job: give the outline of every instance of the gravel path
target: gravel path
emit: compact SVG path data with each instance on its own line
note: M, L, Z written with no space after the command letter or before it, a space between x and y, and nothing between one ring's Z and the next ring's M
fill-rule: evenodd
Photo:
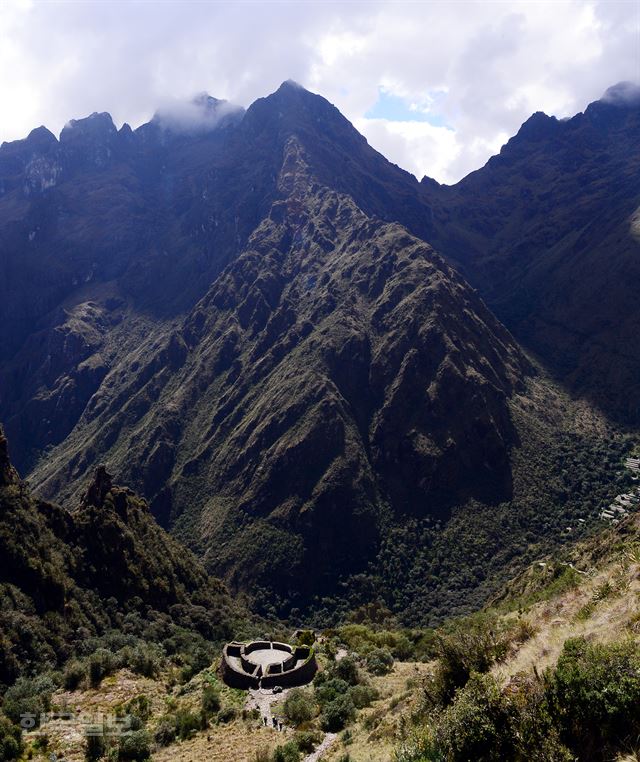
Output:
M304 758L303 762L319 762L321 759L324 752L328 750L337 738L337 734L333 733L327 733L321 744L309 755Z
M272 705L283 701L288 691L287 689L275 694L269 689L249 689L246 704L246 708L250 710L255 708L259 710L261 718L267 718L267 727L273 727L272 722Z

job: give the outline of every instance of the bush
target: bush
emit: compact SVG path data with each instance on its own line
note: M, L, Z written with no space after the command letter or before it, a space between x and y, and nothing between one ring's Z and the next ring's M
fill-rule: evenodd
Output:
M218 690L212 686L205 686L203 689L201 702L203 711L207 716L211 716L220 710L221 706L220 696Z
M171 745L175 740L178 733L175 716L168 715L161 718L159 721L155 731L154 738L157 744L163 747Z
M302 756L295 742L291 741L282 746L278 746L275 750L272 756L272 762L300 762Z
M88 673L90 685L96 689L105 677L114 673L117 666L115 656L109 649L98 649L90 656L89 661Z
M438 724L436 736L439 745L446 754L445 758L456 761L471 760L475 762L498 762L515 758L515 750L513 742L510 711L497 683L492 676L474 674L469 680L464 690L458 693L454 702L445 712Z
M374 686L361 684L362 685L353 686L349 689L349 693L354 705L357 709L361 709L370 706L372 702L376 700L379 696L378 690Z
M298 731L294 737L294 741L301 752L308 754L312 753L318 744L320 744L322 740L322 733L311 731Z
M356 660L352 657L348 656L335 663L334 670L336 677L344 681L350 685L357 685L360 681Z
M288 723L296 727L304 723L309 721L313 718L314 714L313 700L309 692L299 688L295 688L288 693L285 699L283 706L283 711Z
M496 638L491 627L483 620L470 620L458 623L454 629L447 633L437 633L436 648L439 662L428 697L431 702L445 706L451 702L456 691L465 686L472 673L486 673L502 651L502 644Z
M139 730L122 737L119 744L118 755L118 760L125 760L128 762L144 762L150 758L151 751L150 746L150 739L148 733L144 730Z
M143 724L151 717L151 701L145 694L141 694L128 701L124 708L126 713L127 714L139 719Z
M350 696L347 694L338 696L324 706L321 715L321 722L323 729L329 732L338 732L355 719L355 706Z
M344 680L336 678L331 678L318 683L315 688L315 695L318 702L322 705L329 703L339 696L347 694L349 686Z
M581 760L597 760L606 758L612 751L636 743L640 733L640 648L632 641L608 645L590 644L582 638L566 641L554 674L549 679L549 700L561 729L562 738Z
M202 720L201 716L187 710L182 709L177 712L175 718L175 724L178 737L183 740L189 737L192 733L202 729Z
M0 760L9 762L20 758L22 751L22 733L20 727L12 723L7 717L0 715Z
M63 673L63 685L66 690L73 691L77 689L86 676L86 668L83 662L76 660L71 660L66 666Z
M375 675L385 675L389 673L393 667L394 663L393 657L389 651L385 649L377 648L370 652L366 659L366 665L369 672Z
M88 736L87 736L85 748L85 758L86 762L96 762L104 757L106 750L106 745L104 737L102 734L93 734Z
M305 630L300 632L297 639L297 644L312 647L316 640L313 630Z
M38 724L40 715L48 711L51 703L51 695L55 687L50 679L44 675L36 678L21 678L11 687L5 693L2 706L3 712L14 724L19 725L23 715L30 714L35 716L35 723Z
M162 650L156 646L149 644L140 644L132 649L127 649L123 655L122 662L135 673L146 677L153 678L158 674L162 666L163 656Z
M218 712L217 717L217 722L225 724L234 721L238 716L238 712L236 708L231 706L228 706L223 708Z

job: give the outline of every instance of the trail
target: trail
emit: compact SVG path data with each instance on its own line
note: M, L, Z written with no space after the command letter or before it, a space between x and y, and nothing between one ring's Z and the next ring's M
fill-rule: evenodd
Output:
M327 733L322 742L311 754L304 758L303 762L318 762L321 760L322 756L334 743L338 736L334 733Z

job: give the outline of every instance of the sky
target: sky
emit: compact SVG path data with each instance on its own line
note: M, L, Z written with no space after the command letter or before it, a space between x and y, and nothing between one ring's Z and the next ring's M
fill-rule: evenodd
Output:
M0 141L22 138L42 123L57 135L68 120L107 110L119 127L125 120L135 127L146 121L164 102L191 97L202 90L245 106L276 89L283 80L292 79L334 103L381 153L420 178L425 175L450 184L484 164L533 112L541 110L559 117L572 116L600 97L608 87L622 80L640 82L640 0L466 1L305 1L255 2L103 0L60 2L53 0L0 0Z

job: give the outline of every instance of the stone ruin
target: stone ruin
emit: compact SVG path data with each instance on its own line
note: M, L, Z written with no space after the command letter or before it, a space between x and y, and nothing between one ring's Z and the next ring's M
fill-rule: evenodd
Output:
M255 641L247 643L233 641L224 647L220 670L224 682L231 687L245 689L272 688L276 686L290 687L308 684L313 678L318 668L313 647L304 645L294 646L284 643L268 641Z

